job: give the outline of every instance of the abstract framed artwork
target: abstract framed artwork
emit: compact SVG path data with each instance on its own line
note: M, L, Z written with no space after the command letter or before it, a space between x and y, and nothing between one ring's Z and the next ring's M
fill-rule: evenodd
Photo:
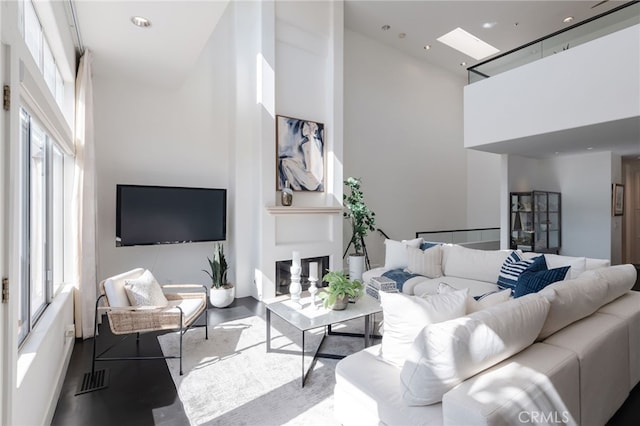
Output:
M296 191L306 191L323 192L325 188L324 178L325 172L324 123L277 115L276 120L276 189L280 190L285 187L285 181L289 184L290 188Z
M618 184L613 184L612 204L613 216L622 216L624 212L624 185Z

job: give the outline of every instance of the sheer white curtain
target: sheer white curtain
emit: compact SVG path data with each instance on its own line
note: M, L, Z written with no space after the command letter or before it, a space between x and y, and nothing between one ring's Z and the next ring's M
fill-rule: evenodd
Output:
M74 135L75 149L75 163L73 205L75 238L75 262L77 273L76 277L75 308L76 337L88 338L94 335L94 308L97 295L96 257L96 183L93 114L93 97L91 67L92 57L91 52L87 50L81 57L76 82L76 106Z

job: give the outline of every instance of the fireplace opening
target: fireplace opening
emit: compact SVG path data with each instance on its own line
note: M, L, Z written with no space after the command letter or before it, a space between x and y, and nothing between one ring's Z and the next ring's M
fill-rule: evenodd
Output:
M327 285L320 278L325 275L329 268L329 256L324 256L322 257L317 257L301 259L301 279L300 281L303 291L308 290L310 283L308 279L309 275L309 264L315 261L318 265L318 273L319 281L315 284L319 288ZM276 261L276 296L289 294L290 278L291 277L290 270L292 264L292 260Z

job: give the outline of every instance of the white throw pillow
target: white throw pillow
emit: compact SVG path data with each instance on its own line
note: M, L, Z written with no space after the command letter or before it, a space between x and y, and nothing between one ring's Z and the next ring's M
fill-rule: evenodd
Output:
M552 254L545 254L545 260L547 264L548 269L554 269L566 266L570 266L570 270L566 275L564 280L567 280L576 278L586 270L586 257L578 257L564 256Z
M442 276L442 249L440 245L437 245L424 250L419 249L421 248L407 247L408 261L407 272L424 276L431 278L437 278Z
M445 294L422 297L406 295L401 293L392 293L380 292L380 299L384 321L384 332L381 343L380 356L383 360L393 365L401 367L416 336L426 325L459 317L465 315L466 301L468 290L458 291Z
M149 306L166 307L168 302L159 284L153 276L150 271L147 270L139 277L135 279L129 279L125 280L125 290L132 306Z
M399 241L387 239L385 241L385 269L403 269L408 267L408 256L407 247L411 247L418 248L422 242L422 238L417 238L412 240L405 240Z
M499 291L493 292L483 296L477 300L470 296L473 302L467 305L468 309L468 314L471 313L476 312L507 301L511 299L511 295L512 293L511 289L507 289Z
M463 317L427 326L418 334L409 352L401 372L401 379L404 402L411 406L433 404L441 401L444 394L461 382L511 356L532 344L540 331L549 310L549 302L537 294L530 294Z
M479 311L509 300L511 297L511 289L504 289L506 290L495 291L482 295L477 301L470 293L467 298L466 309L466 314L468 314ZM438 294L447 293L458 291L456 288L444 282L440 282L437 291Z
M511 254L511 250L483 250L468 248L457 245L443 245L443 275L493 283L497 283L500 270L506 258Z

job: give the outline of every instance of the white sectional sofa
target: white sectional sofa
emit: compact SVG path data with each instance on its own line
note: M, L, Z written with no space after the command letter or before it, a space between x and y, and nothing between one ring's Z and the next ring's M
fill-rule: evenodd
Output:
M566 279L549 285L539 292L503 302L479 311L438 323L425 325L415 339L402 366L390 364L381 351L385 341L346 357L337 364L334 398L336 418L344 425L477 425L557 424L604 425L624 402L630 391L640 380L640 293L630 290L635 283L636 269L631 265L603 266L609 263L604 260L546 255L548 267L572 264ZM404 294L436 293L440 282L448 282L452 287L470 289L469 295L480 294L497 286L486 278L489 274L497 276L501 266L509 251L482 252L478 250L448 246L442 252L442 276L437 278L413 278L405 283ZM428 406L419 402L426 392ZM365 280L380 273L370 270Z

